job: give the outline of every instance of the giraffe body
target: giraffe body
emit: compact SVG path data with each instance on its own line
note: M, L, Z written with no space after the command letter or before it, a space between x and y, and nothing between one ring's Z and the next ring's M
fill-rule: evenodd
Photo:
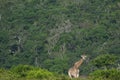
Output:
M79 77L79 69L77 69L74 67L73 67L69 69L68 74L70 78L74 78L72 77L77 78Z

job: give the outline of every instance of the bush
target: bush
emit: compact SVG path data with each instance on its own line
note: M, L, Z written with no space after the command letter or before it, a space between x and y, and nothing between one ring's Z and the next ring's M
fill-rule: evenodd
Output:
M19 76L8 70L2 69L0 69L0 80L17 80L17 79Z
M54 77L53 73L50 72L46 70L42 69L35 69L37 70L32 70L28 72L27 77L28 78L34 78L45 79L49 79L50 77Z
M107 68L111 68L116 65L116 61L118 60L118 57L114 55L110 54L104 54L97 56L92 62L92 63L95 67L100 68L106 67Z
M13 68L12 66L11 71L17 75L19 75L20 80L21 78L28 79L28 80L31 79L46 79L54 78L54 74L53 73L48 71L44 69L38 68L32 66L26 65L19 65L14 67ZM51 80L52 80L53 79L51 79Z
M19 77L26 77L28 72L29 72L29 71L34 69L34 67L27 65L17 65L19 66L12 67L11 70L13 72L19 75L21 76Z
M114 69L111 69L107 70L97 70L91 73L90 74L91 78L94 80L116 80L120 79L120 70Z

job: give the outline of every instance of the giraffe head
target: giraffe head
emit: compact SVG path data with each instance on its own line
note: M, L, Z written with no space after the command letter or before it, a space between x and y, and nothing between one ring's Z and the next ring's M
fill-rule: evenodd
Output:
M85 55L81 55L82 59L85 60L87 56Z

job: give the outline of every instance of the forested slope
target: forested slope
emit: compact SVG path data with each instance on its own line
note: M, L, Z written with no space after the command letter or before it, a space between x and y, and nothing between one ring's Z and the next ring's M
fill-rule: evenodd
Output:
M80 59L82 54L85 53L88 57L87 59L81 67L80 70L80 74L88 74L93 71L99 69L103 69L104 67L111 68L120 68L120 32L120 1L118 0L0 0L0 67L3 68L9 68L14 65L15 66L19 64L32 65L38 67L44 68L48 70L53 72L62 73L66 74L68 69L74 64L74 62Z

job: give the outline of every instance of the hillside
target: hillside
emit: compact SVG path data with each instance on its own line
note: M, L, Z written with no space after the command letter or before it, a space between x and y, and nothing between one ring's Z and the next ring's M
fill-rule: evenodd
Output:
M49 71L54 72L61 74L65 74L66 75L68 70L74 63L76 61L80 59L82 54L86 54L88 56L87 59L80 68L80 75L87 75L96 70L107 68L108 69L115 68L120 69L120 13L120 1L118 0L0 0L0 67L8 69L12 67L12 66L16 66L20 64L25 65L30 65L41 68L46 69Z

